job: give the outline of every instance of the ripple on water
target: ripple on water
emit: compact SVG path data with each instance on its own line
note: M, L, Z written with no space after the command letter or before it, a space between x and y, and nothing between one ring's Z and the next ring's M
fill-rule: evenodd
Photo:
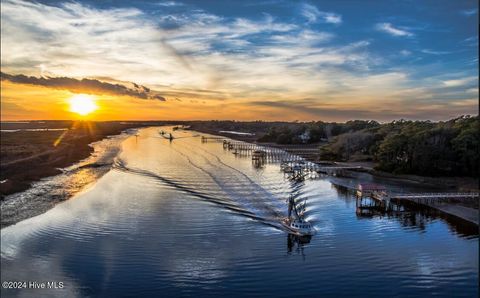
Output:
M166 296L238 295L247 296L345 296L353 293L359 296L421 296L457 294L461 296L476 296L478 279L478 237L462 238L442 220L413 213L400 216L362 218L355 215L355 200L337 190L326 179L293 183L285 179L277 164L267 164L261 171L252 167L250 159L235 156L215 143L202 144L198 138L186 138L171 143L158 137L158 129L144 129L139 132L139 137L127 139L110 172L97 182L93 188L39 216L2 230L2 260L8 260L7 267L1 271L11 277L19 276L21 267L26 268L33 258L41 259L56 275L75 280L84 295L92 295L97 290L106 296L153 295L160 290ZM307 201L306 216L314 225L318 233L309 239L296 238L275 227L286 211L285 199L292 194L299 205ZM32 279L39 278L45 271L30 268L27 276Z

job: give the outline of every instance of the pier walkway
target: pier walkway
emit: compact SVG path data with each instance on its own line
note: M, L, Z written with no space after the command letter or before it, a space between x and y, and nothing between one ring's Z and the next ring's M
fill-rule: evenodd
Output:
M431 201L435 200L439 201L453 199L472 199L479 198L479 193L415 193L413 194L396 194L391 196L392 199L403 199L412 200L418 202L427 201Z
M469 192L443 193L420 193L392 194L388 195L386 188L382 186L376 185L360 184L357 190L357 213L362 214L367 210L372 208L384 212L388 212L394 210L403 210L402 205L409 203L413 203L426 206L454 216L478 225L479 223L479 212L478 208L470 208L457 204L459 203L480 204L480 197L479 193Z

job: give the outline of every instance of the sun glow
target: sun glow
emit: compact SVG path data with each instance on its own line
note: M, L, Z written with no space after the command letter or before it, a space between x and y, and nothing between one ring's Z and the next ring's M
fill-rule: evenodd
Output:
M87 115L94 111L98 108L95 102L94 97L87 95L81 94L73 96L69 99L70 107L70 111L79 114L83 116Z

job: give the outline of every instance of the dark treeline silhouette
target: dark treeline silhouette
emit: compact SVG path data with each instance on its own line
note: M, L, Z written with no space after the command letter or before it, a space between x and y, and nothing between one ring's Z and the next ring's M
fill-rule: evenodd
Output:
M469 176L478 177L479 171L479 121L478 117L463 116L449 121L434 122L428 121L411 121L401 120L340 135L335 138L328 144L321 147L321 159L350 161L371 160L377 162L377 169L398 174L414 174L434 176Z

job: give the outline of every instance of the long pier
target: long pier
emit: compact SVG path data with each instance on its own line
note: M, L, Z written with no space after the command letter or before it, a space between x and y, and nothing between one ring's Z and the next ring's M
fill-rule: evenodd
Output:
M473 192L439 193L418 193L396 194L388 195L386 189L381 186L377 186L379 189L363 191L360 187L357 191L357 214L362 215L371 214L372 210L376 210L381 212L402 211L404 204L411 203L427 206L476 224L479 225L478 216L478 209L464 207L457 204L447 204L451 202L468 202L479 203L480 196L479 193Z
M287 171L293 168L304 171L313 171L319 173L330 174L334 174L348 170L357 170L362 168L359 166L336 166L334 165L330 166L320 165L316 163L312 162L306 161L299 162L298 160L285 160L281 162L281 169Z
M465 201L478 200L480 197L479 193L467 193L463 192L453 193L418 193L400 194L396 194L388 195L386 191L373 191L365 196L360 193L358 197L369 197L375 200L384 202L393 200L398 201L409 201L414 202L418 204L431 204L447 202L454 201Z
M224 147L237 152L241 154L249 154L253 151L262 150L266 152L268 161L278 161L285 160L285 155L289 155L289 159L294 159L299 157L301 159L318 160L319 154L319 150L315 145L314 147L306 145L286 145L282 146L278 145L274 146L266 145L261 145L254 143L249 143L241 141L236 141L224 139ZM213 141L220 141L216 138L205 138L204 142Z
M454 193L423 193L401 194L395 194L390 196L390 199L397 200L405 200L417 203L418 204L432 204L444 202L449 202L453 200L458 201L458 200L462 201L479 199L479 193L469 192L458 192Z
M448 204L452 202L460 202L465 203L470 202L476 204L478 208L480 198L479 193L462 193L426 193L412 194L392 195L391 202L412 202L416 204L427 206L433 208L442 212L470 222L479 225L479 209L467 207L454 203Z
M299 156L286 151L279 148L275 148L256 144L239 141L223 140L223 145L224 149L228 149L237 155L250 156L254 152L263 152L262 157L263 157L262 161L274 163L275 162L280 162L284 160L293 160L300 161L304 159Z
M318 149L314 148L306 148L302 146L294 145L287 146L286 148L265 146L241 141L234 141L223 139L223 147L233 152L233 154L243 156L252 156L252 161L255 166L260 166L266 163L280 163L280 168L284 173L298 177L316 177L321 173L336 176L346 176L345 170L360 170L361 166L340 166L334 165L330 166L320 165L314 162L308 160L298 152L309 153L314 152L318 153ZM218 142L223 138L215 137L202 137L202 142Z
M391 197L392 199L396 199L421 200L438 200L461 199L472 199L479 198L479 193L418 193L414 194L400 194L392 195Z

